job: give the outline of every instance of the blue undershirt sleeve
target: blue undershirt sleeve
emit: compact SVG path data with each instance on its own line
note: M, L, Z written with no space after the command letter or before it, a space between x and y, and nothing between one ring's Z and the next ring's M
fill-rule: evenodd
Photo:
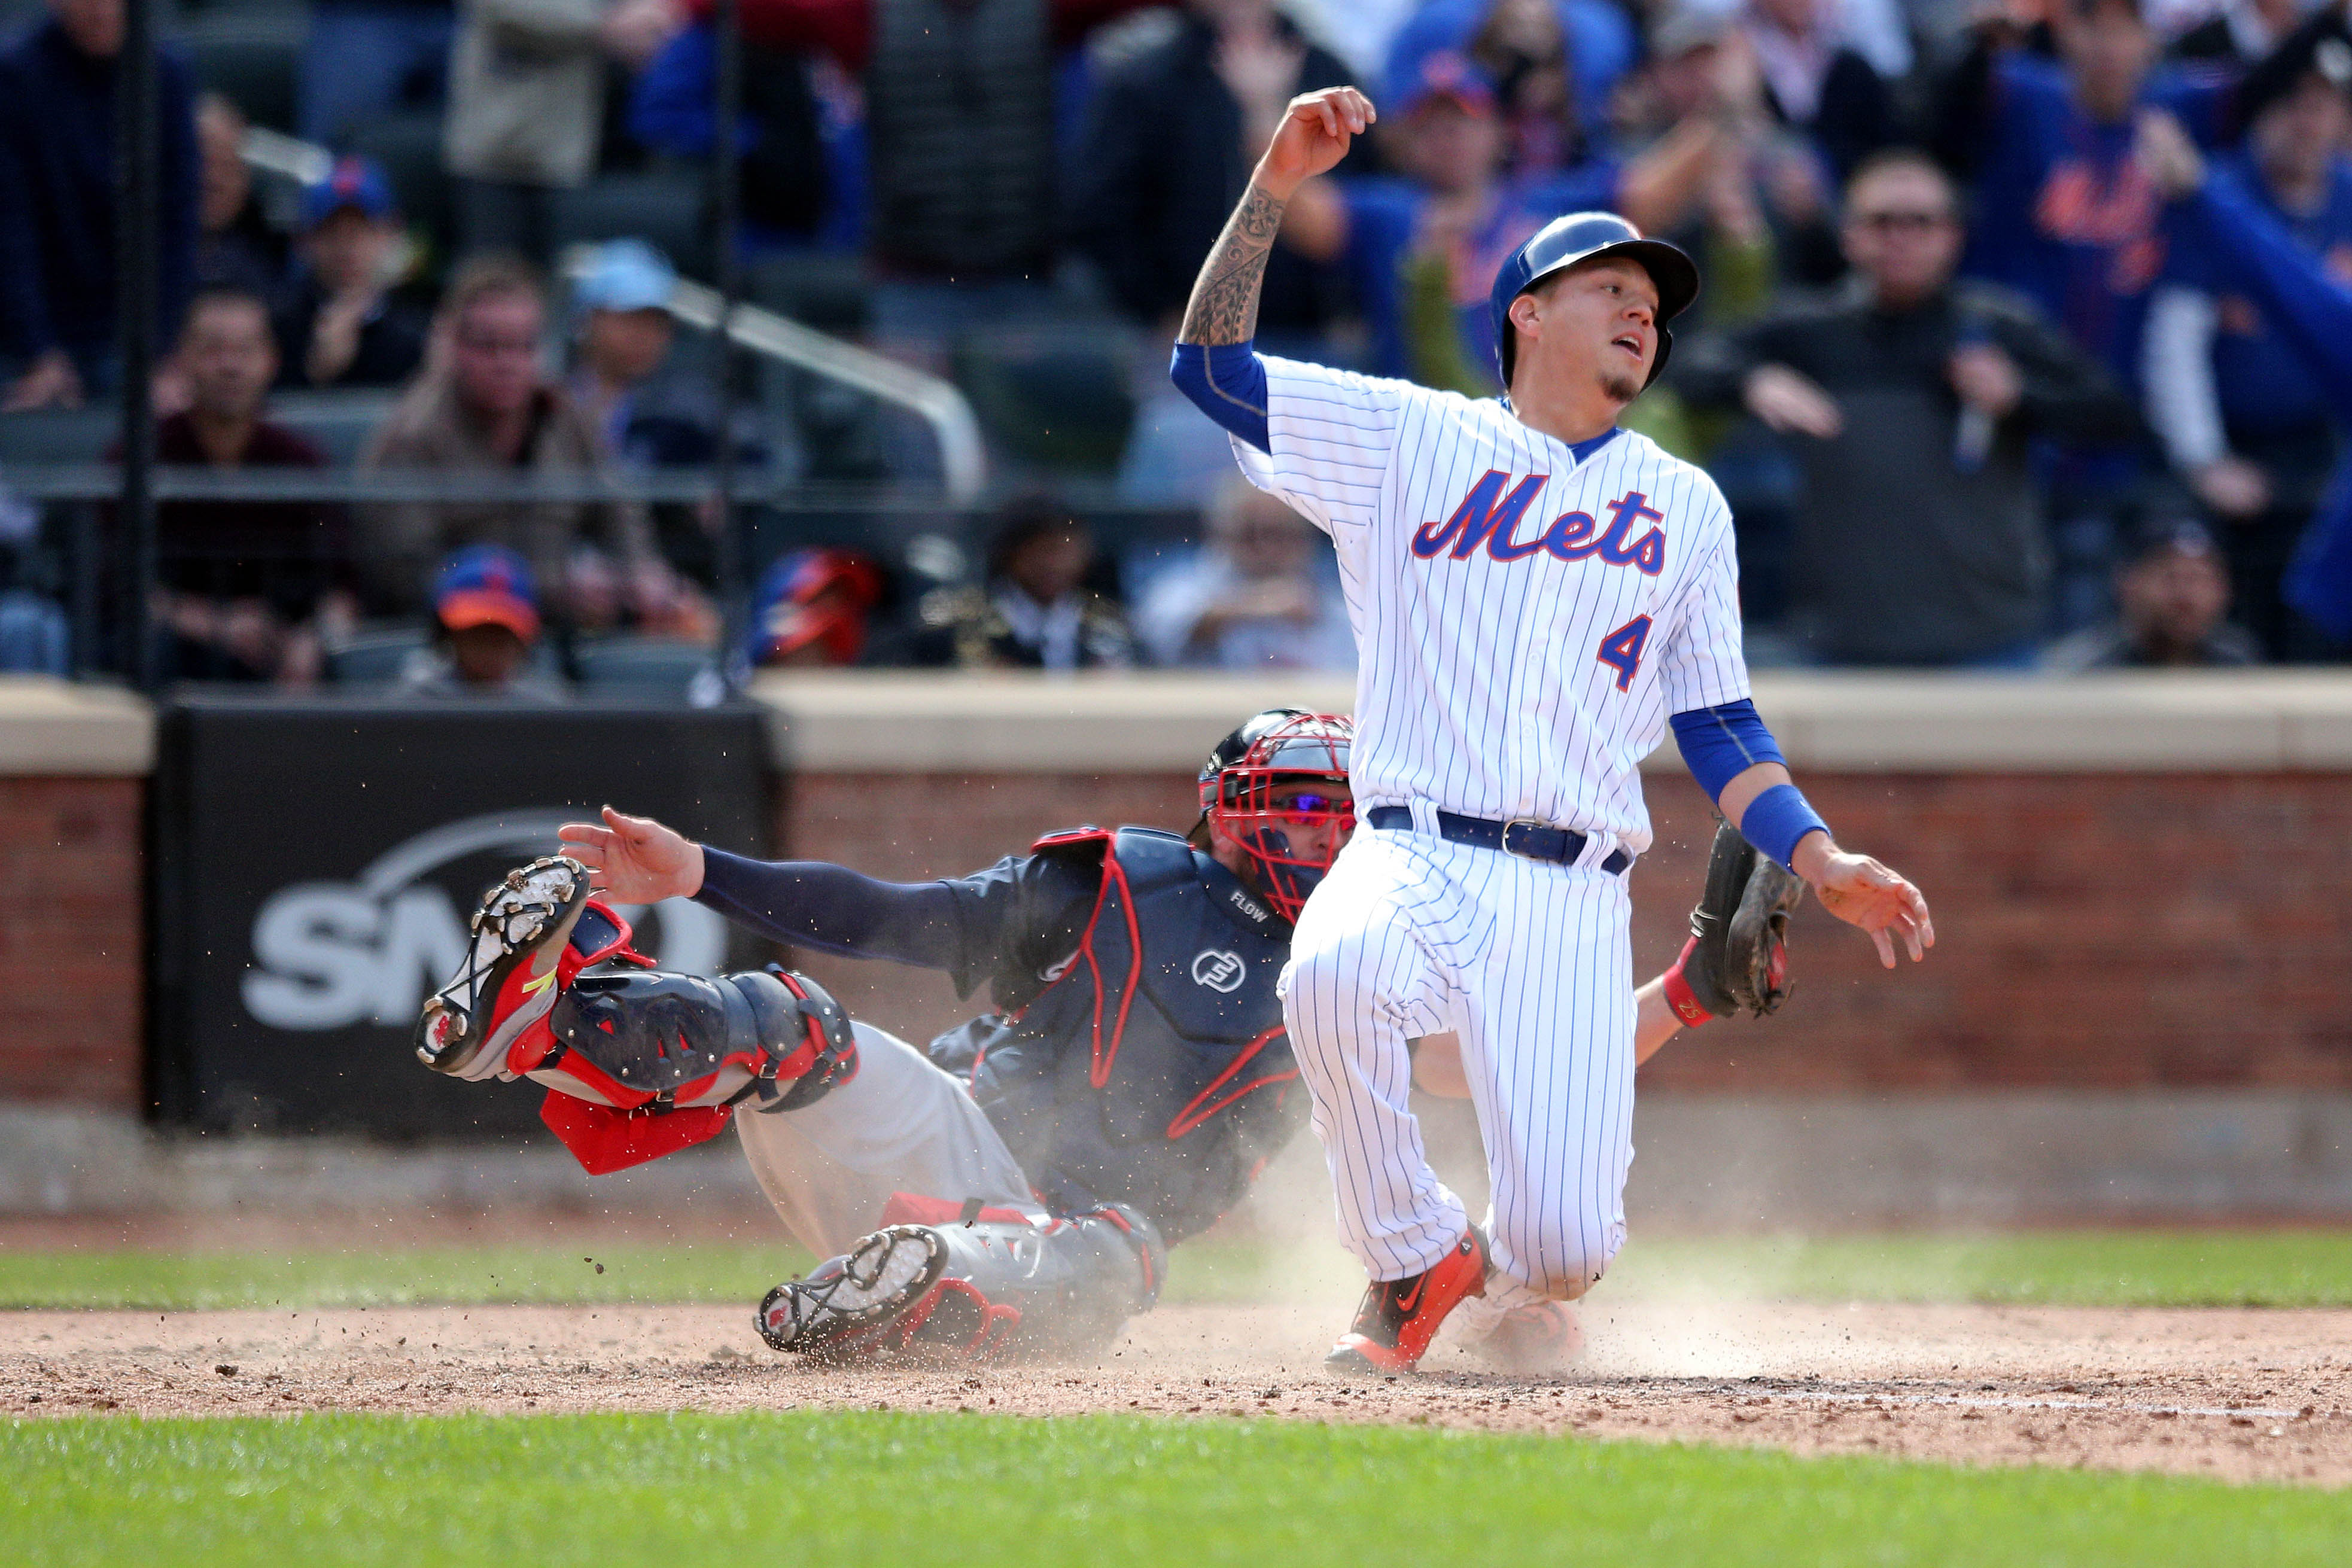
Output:
M1749 768L1766 762L1785 765L1785 758L1748 698L1733 703L1675 714L1670 721L1687 767L1710 799L1719 803L1724 788ZM1755 847L1786 868L1799 841L1812 831L1827 831L1826 825L1792 784L1779 784L1762 792L1748 807L1739 824L1740 831Z
M1759 763L1785 763L1785 758L1748 698L1733 703L1672 715L1670 723L1687 767L1711 800L1719 801L1723 789L1737 775Z
M946 882L908 884L885 883L825 862L754 861L705 846L705 882L695 900L773 941L851 957L884 959L914 966L954 970L963 964L966 934L958 898Z
M1171 371L1172 382L1213 421L1260 451L1271 453L1267 419L1268 379L1252 343L1210 346L1179 342L1175 347Z

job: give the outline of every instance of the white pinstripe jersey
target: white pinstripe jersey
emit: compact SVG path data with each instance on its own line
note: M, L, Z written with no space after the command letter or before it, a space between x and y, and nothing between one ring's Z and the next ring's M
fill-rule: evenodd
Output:
M1651 842L1637 767L1666 737L1669 715L1748 697L1730 511L1710 477L1638 434L1622 430L1579 459L1569 446L1522 423L1504 404L1266 356L1270 455L1234 440L1245 473L1333 537L1359 651L1352 777L1359 809L1424 800L1442 810L1489 819L1523 818L1610 835L1635 853Z

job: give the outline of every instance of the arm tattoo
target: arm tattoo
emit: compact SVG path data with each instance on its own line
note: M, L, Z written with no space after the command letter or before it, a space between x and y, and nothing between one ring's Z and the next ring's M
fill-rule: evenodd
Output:
M1245 343L1255 337L1263 277L1286 204L1253 183L1234 213L1195 282L1178 340L1209 346Z

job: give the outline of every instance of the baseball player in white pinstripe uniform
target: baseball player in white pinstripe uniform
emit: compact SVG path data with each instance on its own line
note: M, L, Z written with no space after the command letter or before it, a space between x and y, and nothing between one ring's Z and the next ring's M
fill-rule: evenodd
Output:
M1696 296L1699 278L1688 257L1607 213L1557 219L1505 263L1493 296L1505 400L1479 400L1259 355L1251 345L1264 265L1291 193L1333 166L1375 116L1362 94L1342 87L1296 99L1195 287L1175 354L1174 380L1232 434L1245 474L1331 534L1360 654L1353 778L1360 828L1299 917L1286 982L1286 1018L1331 1169L1342 1236L1372 1280L1360 1312L1328 1360L1346 1371L1411 1369L1445 1317L1467 1299L1471 1331L1587 1291L1622 1246L1635 1060L1626 873L1651 841L1637 767L1673 726L1693 773L1751 843L1811 885L1830 911L1867 932L1890 967L1898 938L1916 959L1934 936L1919 891L1875 861L1841 852L1792 783L1751 702L1741 645L1731 516L1708 476L1615 423L1668 357L1667 322ZM1489 1162L1493 1208L1480 1226L1430 1168L1408 1101L1412 1040L1454 1033Z

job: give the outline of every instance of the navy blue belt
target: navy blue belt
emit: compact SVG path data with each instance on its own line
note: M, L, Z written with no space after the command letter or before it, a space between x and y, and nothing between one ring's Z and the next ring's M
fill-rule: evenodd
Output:
M1582 855L1588 837L1575 831L1521 819L1500 821L1459 815L1439 810L1435 814L1441 836L1449 841L1551 862L1572 864ZM1381 830L1409 829L1413 826L1410 808L1392 805L1374 808L1364 818L1370 826ZM1609 874L1622 874L1631 867L1635 858L1618 848L1599 863L1599 869Z

